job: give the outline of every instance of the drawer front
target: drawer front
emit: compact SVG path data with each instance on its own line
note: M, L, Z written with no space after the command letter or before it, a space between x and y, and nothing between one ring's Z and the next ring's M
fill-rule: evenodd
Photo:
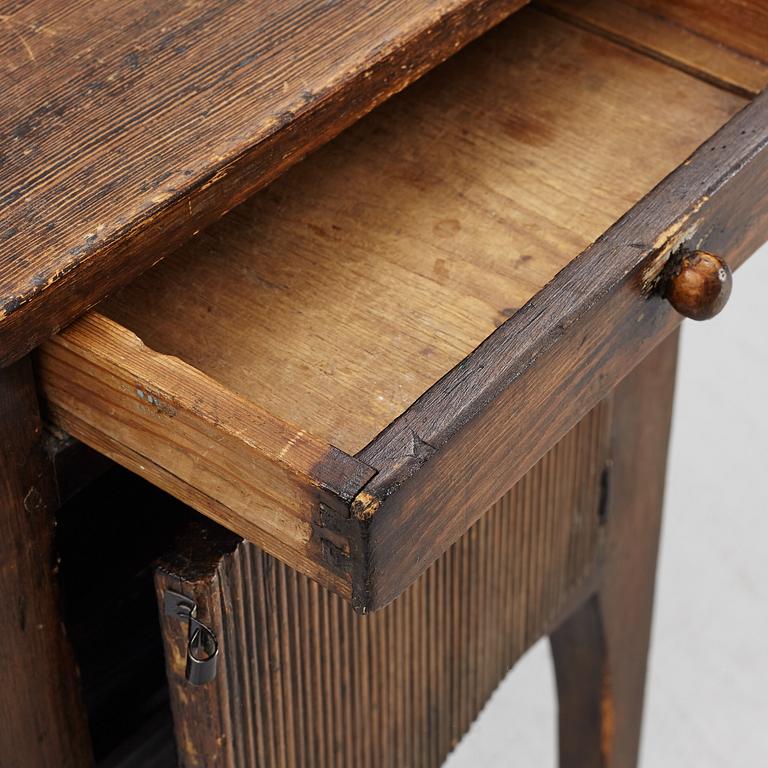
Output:
M685 248L720 253L734 269L764 240L768 229L768 95L759 96L569 265L355 456L347 455L299 424L292 425L179 359L149 350L128 329L96 313L83 319L43 346L38 356L41 383L53 420L69 432L140 474L367 611L383 607L406 589L551 447L678 325L680 318L659 292L665 265Z
M378 471L358 500L370 520L368 571L377 573L363 600L374 608L389 603L473 522L506 485L522 475L548 447L623 379L683 319L662 295L659 282L667 263L685 249L699 249L723 255L735 270L768 238L768 92L763 92L563 271L462 363L422 397L358 457ZM412 450L414 443L425 447L420 453Z

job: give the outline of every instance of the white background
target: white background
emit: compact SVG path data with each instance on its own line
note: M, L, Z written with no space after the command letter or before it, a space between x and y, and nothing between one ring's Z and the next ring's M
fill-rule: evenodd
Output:
M707 768L711 766L768 767L768 397L768 245L736 273L731 301L717 318L704 323L685 322L682 336L660 558L641 756L641 767ZM556 697L548 645L545 640L529 652L506 678L467 737L446 763L447 768L554 768L556 764Z

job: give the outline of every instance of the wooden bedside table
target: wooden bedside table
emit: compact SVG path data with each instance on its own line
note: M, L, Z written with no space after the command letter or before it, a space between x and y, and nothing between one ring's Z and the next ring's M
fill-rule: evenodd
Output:
M38 456L37 384L47 420L226 527L196 524L161 565L156 577L179 754L182 765L439 765L509 668L539 636L551 635L559 689L562 766L636 764L680 312L700 319L716 313L729 297L731 274L768 236L768 100L768 7L758 2L711 10L703 3L537 2L488 32L521 2L258 4L204 9L100 4L54 10L33 4L7 21L7 47L23 59L7 75L5 232L1 258L0 375L6 593L21 597L3 610L20 660L2 673L4 719L0 755L23 755L21 765L85 765L89 759L84 717L78 712L76 671L59 625L51 571L52 471ZM361 120L362 115L481 34L481 38Z

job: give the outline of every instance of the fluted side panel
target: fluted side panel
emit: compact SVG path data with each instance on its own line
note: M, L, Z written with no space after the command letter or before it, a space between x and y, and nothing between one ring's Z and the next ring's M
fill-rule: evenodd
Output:
M344 601L246 542L221 558L213 579L183 584L185 593L196 593L202 615L212 622L221 642L221 663L216 681L198 689L183 682L183 644L178 643L179 627L164 627L181 766L300 768L425 768L438 765L462 737L498 683L524 651L546 631L568 596L593 565L599 533L600 478L606 462L608 405L596 408L537 464L402 596L375 615L357 616ZM179 584L161 572L157 586Z

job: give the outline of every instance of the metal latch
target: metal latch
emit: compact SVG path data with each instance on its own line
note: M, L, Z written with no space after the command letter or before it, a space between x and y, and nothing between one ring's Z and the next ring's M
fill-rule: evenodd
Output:
M188 682L193 685L202 685L213 680L216 676L218 656L218 642L212 630L197 619L197 604L193 599L170 590L166 590L164 597L165 616L172 616L188 623L188 635L185 676Z

